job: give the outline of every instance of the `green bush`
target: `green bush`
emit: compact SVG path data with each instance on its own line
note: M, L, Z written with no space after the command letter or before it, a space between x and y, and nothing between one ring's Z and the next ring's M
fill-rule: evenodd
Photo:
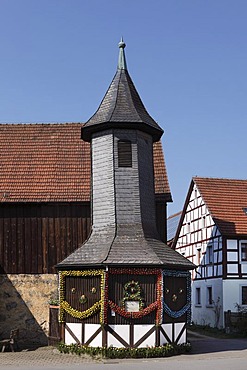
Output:
M138 358L144 358L167 357L177 355L190 352L191 348L190 342L182 345L168 344L162 346L154 347L132 348L118 348L110 346L111 347L93 347L75 344L68 345L61 343L58 346L59 351L62 353L70 353L79 355L89 355L94 358L99 357L111 359Z

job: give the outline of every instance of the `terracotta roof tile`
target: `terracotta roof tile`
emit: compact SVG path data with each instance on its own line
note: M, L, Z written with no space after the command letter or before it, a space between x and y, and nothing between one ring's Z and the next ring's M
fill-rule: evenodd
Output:
M193 180L197 186L213 218L223 235L228 235L247 234L247 216L243 210L243 208L247 208L247 180L224 179L216 178L203 178L195 177Z
M90 154L90 144L81 140L81 123L68 123L64 124L0 124L0 202L35 202L90 201L90 173L91 169ZM154 150L155 188L157 193L170 193L162 149L161 143L155 143Z
M165 194L167 199L167 201L172 201L172 199L169 185L167 173L166 168L163 151L161 141L157 142L153 144L154 152L153 150L154 162L154 174L155 190L156 194Z

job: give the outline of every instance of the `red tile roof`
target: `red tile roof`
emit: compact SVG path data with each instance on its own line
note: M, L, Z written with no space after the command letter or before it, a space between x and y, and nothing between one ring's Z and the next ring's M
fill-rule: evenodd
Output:
M247 216L243 209L243 208L247 208L247 180L222 179L220 178L205 178L195 177L193 179L199 190L203 199L207 206L213 218L223 235L234 235L241 234L239 235L247 234Z
M90 173L91 169L90 156L90 144L81 140L81 123L68 123L64 124L0 124L0 202L58 202L86 201L90 201ZM161 144L157 143L154 145L155 187L156 193L170 193L169 187Z
M154 152L153 150L154 162L154 174L155 190L156 194L166 194L167 201L172 201L169 185L168 179L163 151L161 141L157 142L153 144Z

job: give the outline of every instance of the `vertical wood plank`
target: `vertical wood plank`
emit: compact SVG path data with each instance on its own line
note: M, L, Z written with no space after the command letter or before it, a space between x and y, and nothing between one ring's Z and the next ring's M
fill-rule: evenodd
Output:
M47 263L48 253L47 243L48 237L47 238L48 232L48 219L45 217L43 217L42 220L42 245L43 263L43 273L47 273L48 271L48 267Z
M24 220L24 225L25 223L24 230L25 256L25 273L31 273L32 271L32 259L31 240L31 221L29 217L26 217Z

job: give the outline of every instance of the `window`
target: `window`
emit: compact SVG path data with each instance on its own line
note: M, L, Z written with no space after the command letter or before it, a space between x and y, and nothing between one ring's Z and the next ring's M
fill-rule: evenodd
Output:
M196 295L195 299L196 305L201 305L201 288L196 288Z
M199 265L201 261L201 248L198 248L197 251L197 265Z
M243 262L247 262L247 241L242 242L240 243L241 257L241 261Z
M247 305L247 286L242 286L242 303L240 304L244 305Z
M208 245L207 248L207 255L206 253L207 257L207 264L212 264L213 262L213 247L212 245Z
M212 287L207 287L207 305L211 305L213 304L212 293Z
M123 141L119 140L118 143L118 167L132 167L132 153L131 142L129 141Z
M186 244L189 244L191 241L191 232L190 234L191 230L191 226L189 221L186 225L186 232L185 230L186 234Z

